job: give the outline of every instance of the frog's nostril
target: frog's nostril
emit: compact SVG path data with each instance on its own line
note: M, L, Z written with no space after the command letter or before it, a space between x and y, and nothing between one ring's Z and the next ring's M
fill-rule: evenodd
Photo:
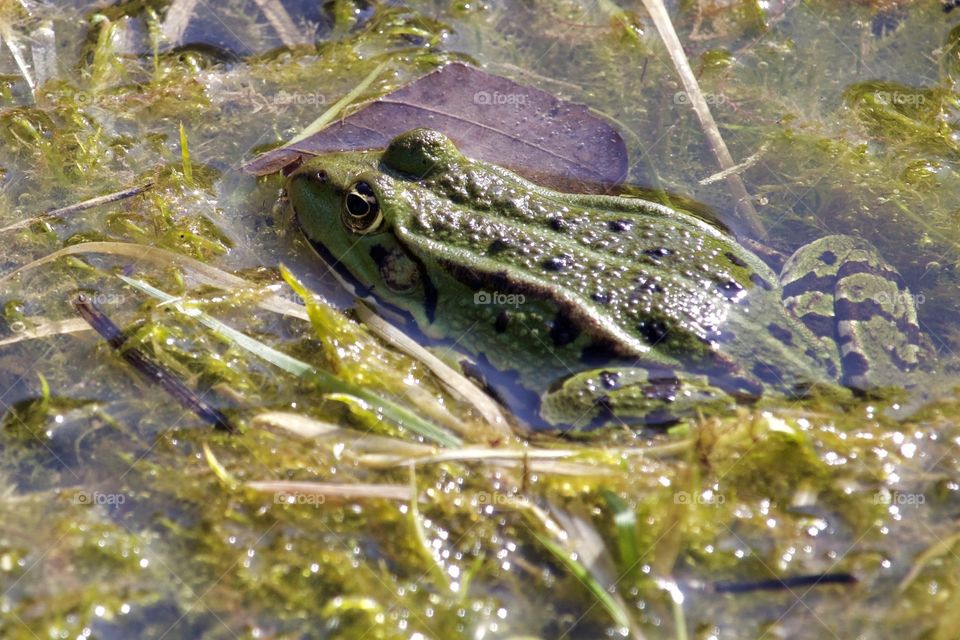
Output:
M326 182L328 178L326 171L322 170L318 170L310 177L317 182L322 183Z

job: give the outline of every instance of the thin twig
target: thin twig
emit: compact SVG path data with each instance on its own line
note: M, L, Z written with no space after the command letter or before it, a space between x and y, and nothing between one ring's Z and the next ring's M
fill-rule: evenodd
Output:
M180 44L182 38L194 14L198 0L174 0L168 8L161 30L163 37L174 45Z
M702 187L726 178L731 174L736 173L741 173L755 164L762 157L769 147L769 142L765 142L757 151L738 164L725 170L718 172L700 180L699 183Z
M36 90L37 84L31 74L29 65L24 57L21 46L9 24L4 21L0 21L0 39L6 42L8 48L20 72L32 93Z
M180 405L194 413L203 420L211 424L217 429L232 433L236 429L224 414L204 400L191 389L175 373L154 360L141 350L134 348L122 349L128 338L109 318L93 305L82 293L74 300L73 305L81 317L106 340L111 347L129 364L150 382L157 384L176 400Z
M274 0L254 0L258 6L266 19L271 25L284 46L291 47L300 44L305 44L308 42L304 35L297 27L286 10L281 3Z
M680 79L721 171L726 171L734 167L735 163L724 141L694 74L662 0L642 0L656 27L665 45ZM725 178L734 200L738 216L749 232L761 239L766 239L767 233L751 201L751 197L739 175L730 172Z
M833 585L848 585L857 584L858 580L852 574L845 572L830 573L783 577L749 582L727 581L718 581L709 586L709 590L716 593L743 593L755 591L784 590L789 590L799 587L811 587Z
M97 197L61 208L55 209L17 222L0 229L0 233L24 228L43 220L67 215L102 205L119 201L138 195L152 188L153 183L146 184L121 191Z
M37 86L41 86L57 75L56 50L56 35L51 22L47 21L31 33L31 53Z
M388 59L383 61L346 94L342 97L302 131L299 135L295 136L287 145L288 146L307 138L325 127L339 117L343 110L368 88L392 62Z
M24 341L36 339L51 336L90 331L91 327L81 319L72 318L63 320L53 321L46 322L37 326L27 329L6 338L0 339L0 347L4 347Z

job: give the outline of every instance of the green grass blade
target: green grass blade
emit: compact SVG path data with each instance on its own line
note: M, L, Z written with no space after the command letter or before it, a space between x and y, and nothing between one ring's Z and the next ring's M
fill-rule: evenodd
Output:
M633 629L633 624L626 612L604 587L599 583L586 566L581 563L577 558L560 544L534 531L533 534L541 544L551 552L557 560L561 562L571 573L579 579L598 600L613 619L616 624L624 628Z
M127 284L171 306L179 312L196 320L222 337L262 359L294 375L313 380L327 393L351 396L360 401L359 406L366 409L375 408L392 421L420 435L446 447L459 447L463 441L455 435L425 420L409 410L366 389L340 379L329 373L274 349L242 333L201 311L184 304L181 298L174 297L140 280L118 275Z
M185 183L190 187L194 186L192 163L190 156L186 131L181 121L179 128L179 133L181 148L181 155L183 174Z

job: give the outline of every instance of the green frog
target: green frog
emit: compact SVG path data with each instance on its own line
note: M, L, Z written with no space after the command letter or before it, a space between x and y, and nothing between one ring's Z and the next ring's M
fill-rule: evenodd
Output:
M446 135L429 129L416 129L395 137L384 150L329 153L311 159L288 172L286 190L300 227L314 248L363 297L371 297L431 339L439 339L470 355L487 376L489 386L515 409L533 408L526 418L535 427L582 428L613 424L652 425L667 423L706 404L757 399L767 393L801 394L813 384L836 382L859 391L901 382L904 374L922 368L931 351L920 330L912 297L897 272L865 241L848 236L828 236L799 249L787 260L780 275L726 232L694 214L638 198L561 193L539 186L502 167L466 157Z

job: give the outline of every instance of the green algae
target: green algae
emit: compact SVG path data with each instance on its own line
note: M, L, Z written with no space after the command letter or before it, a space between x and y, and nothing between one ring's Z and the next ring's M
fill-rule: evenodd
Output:
M688 52L728 143L739 160L765 149L743 175L777 248L786 252L827 231L867 236L924 297L920 317L941 351L942 394L921 399L919 410L906 416L895 407L917 402L902 392L864 398L825 389L798 403L774 398L733 415L709 415L659 438L619 433L576 443L539 436L528 448L579 447L596 472L452 461L414 466L418 508L383 500L290 503L243 487L250 481L410 483L410 466L373 466L353 439L305 440L277 430L246 428L236 437L215 434L138 379L91 333L26 340L0 348L4 414L0 429L0 622L6 637L205 637L456 638L476 635L593 638L630 626L599 605L583 579L605 586L588 562L557 559L563 533L530 516L532 506L574 511L595 530L633 624L648 637L693 637L822 636L826 631L802 612L810 610L838 637L950 637L959 594L952 532L958 500L953 348L958 339L956 78L958 35L934 3L901 3L894 31L875 39L869 25L888 8L811 1L783 16L764 17L758 3L742 1L726 12L709 11L713 3L682 3L674 16L680 34L698 33ZM62 72L31 93L12 66L0 78L0 225L148 181L155 187L135 198L9 232L1 238L4 272L69 245L98 240L157 246L233 271L253 285L234 293L197 283L189 270L103 255L71 256L3 283L2 339L49 321L72 319L69 299L83 290L131 334L130 341L244 420L268 409L300 412L365 434L409 438L373 409L345 403L317 383L285 375L209 329L123 284L114 274L132 276L174 294L268 345L374 391L398 398L430 419L468 424L475 445L521 446L498 436L418 362L375 337L351 317L279 209L277 177L255 181L236 172L249 153L285 142L384 63L388 69L360 97L384 93L448 60L463 58L586 104L622 124L634 160L630 188L656 188L702 203L723 220L731 205L722 183L699 184L715 170L660 44L642 29L642 12L609 3L334 2L319 45L263 46L243 64L213 49L170 49L157 34L167 3L132 2L47 16L57 29ZM806 593L711 594L696 584L848 570L862 580L858 588L822 587ZM330 298L314 302L310 323L257 308L264 286L281 286L281 262ZM260 43L239 5L228 2L224 19L251 43ZM661 583L668 578L687 594L681 618ZM238 486L224 486L202 453L205 444ZM33 29L37 17L5 16L14 31ZM672 456L639 455L639 449L675 443ZM123 39L140 23L144 36L138 50Z

